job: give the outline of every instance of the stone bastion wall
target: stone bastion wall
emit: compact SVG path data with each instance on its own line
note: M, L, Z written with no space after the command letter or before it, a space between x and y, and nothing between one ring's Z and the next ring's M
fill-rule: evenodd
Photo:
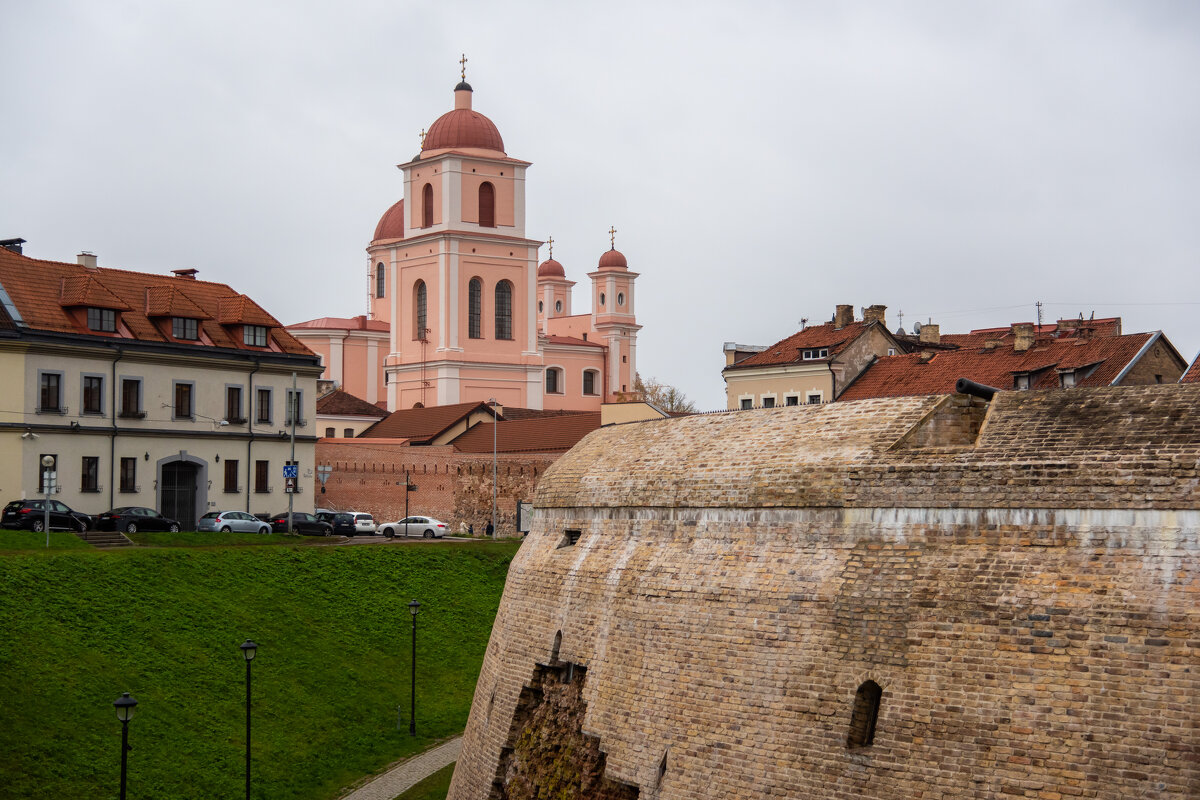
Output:
M539 797L594 798L1179 798L1200 796L1200 385L999 394L989 403L964 397L904 398L725 414L610 427L591 434L549 470L538 486L534 527L514 560L481 672L449 800Z

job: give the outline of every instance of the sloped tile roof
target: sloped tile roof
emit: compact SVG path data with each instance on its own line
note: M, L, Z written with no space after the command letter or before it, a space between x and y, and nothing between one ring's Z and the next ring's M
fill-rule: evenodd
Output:
M1059 384L1058 370L1074 369L1095 365L1095 369L1085 378L1078 380L1077 386L1105 386L1111 383L1155 334L1141 333L1087 340L1038 338L1034 346L1025 352L1016 352L1011 345L991 348L968 348L938 352L926 359L917 353L878 358L836 399L844 401L870 398L954 393L957 379L964 378L1002 390L1013 390L1015 374L1041 372L1031 389L1057 388Z
M283 329L279 322L251 300L223 284L177 277L107 268L89 268L78 264L34 259L0 247L0 284L7 292L29 330L86 335L93 335L71 310L81 301L86 305L99 296L100 287L120 303L120 326L128 330L102 337L110 339L130 338L142 341L166 342L175 341L147 313L147 289L170 288L182 295L190 304L211 314L227 304L230 317L244 317L238 323L262 325L269 328L269 337L282 353L316 358L312 352ZM239 331L228 329L217 321L201 319L201 330L214 346L260 352L265 349L246 346ZM68 281L71 285L68 305L61 299Z
M1180 379L1180 383L1200 382L1200 354L1198 354L1189 368Z
M65 307L79 307L84 306L123 311L130 310L130 306L125 303L104 285L98 275L92 274L63 276L61 283L60 302Z
M531 409L506 406L502 408L501 419L508 421L522 419L552 417L590 413L586 411L562 409L551 410L539 409Z
M356 330L367 330L383 332L387 332L391 329L387 321L377 320L368 320L364 314L352 318L324 317L288 325L288 329L333 329Z
M498 423L482 423L474 426L451 442L452 446L461 453L492 453L494 435L496 451L501 453L524 452L559 452L568 450L590 432L600 427L600 412L586 412L549 417L534 417L512 421L502 420Z
M341 389L337 389L317 399L316 404L316 413L320 415L343 416L359 416L380 419L387 417L388 412L374 404L368 402Z
M857 320L839 328L835 328L832 322L806 328L770 346L766 349L725 368L727 370L801 363L806 363L803 354L803 350L828 348L831 359L864 332L870 325ZM807 363L813 362L810 358Z
M480 409L490 413L490 409L485 402L472 402L430 407L397 410L359 434L359 438L403 438L410 439L417 444L423 444L434 438L472 413Z
M602 348L606 348L604 344L591 341L576 337L549 334L543 336L544 340L549 344L554 345L563 345Z
M212 315L202 309L175 286L153 286L147 288L146 293L145 314L150 317L180 317L194 319L213 319Z

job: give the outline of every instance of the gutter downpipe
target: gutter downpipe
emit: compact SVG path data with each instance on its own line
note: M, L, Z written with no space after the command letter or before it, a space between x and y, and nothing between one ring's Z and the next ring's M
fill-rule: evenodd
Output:
M261 362L256 360L253 368L248 375L247 398L247 421L249 436L247 443L247 461L246 465L247 475L245 509L250 514L251 496L251 471L253 467L252 454L252 445L255 437L254 426L256 417L254 413L253 404L256 398L256 393L253 383L253 376L261 369Z
M112 428L110 436L110 458L109 503L110 508L115 508L115 440L119 432L117 412L117 376L116 367L117 363L123 356L123 348L117 347L115 356L112 362L111 372L110 403L110 410L112 421Z

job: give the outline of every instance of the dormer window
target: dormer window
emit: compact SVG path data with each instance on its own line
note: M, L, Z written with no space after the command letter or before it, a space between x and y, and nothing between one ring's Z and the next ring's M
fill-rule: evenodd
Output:
M806 349L802 351L802 360L816 360L828 358L829 353L828 348L813 348L811 349Z
M246 325L243 328L243 341L245 345L256 347L267 347L267 330L266 326Z
M100 332L115 332L116 311L102 308L89 307L87 310L87 323L89 330Z
M188 340L198 340L198 320L189 318L179 317L172 318L172 336L177 339Z

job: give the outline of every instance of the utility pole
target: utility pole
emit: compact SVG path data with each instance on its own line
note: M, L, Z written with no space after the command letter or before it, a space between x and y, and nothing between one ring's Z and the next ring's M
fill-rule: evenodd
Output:
M295 454L295 440L297 420L300 410L300 404L297 392L297 373L293 371L292 376L293 381L291 399L290 456L289 464L296 467ZM297 477L293 479L292 491L288 493L288 535L292 534L294 526L293 518L294 498L295 489L298 487L299 477L297 469Z

